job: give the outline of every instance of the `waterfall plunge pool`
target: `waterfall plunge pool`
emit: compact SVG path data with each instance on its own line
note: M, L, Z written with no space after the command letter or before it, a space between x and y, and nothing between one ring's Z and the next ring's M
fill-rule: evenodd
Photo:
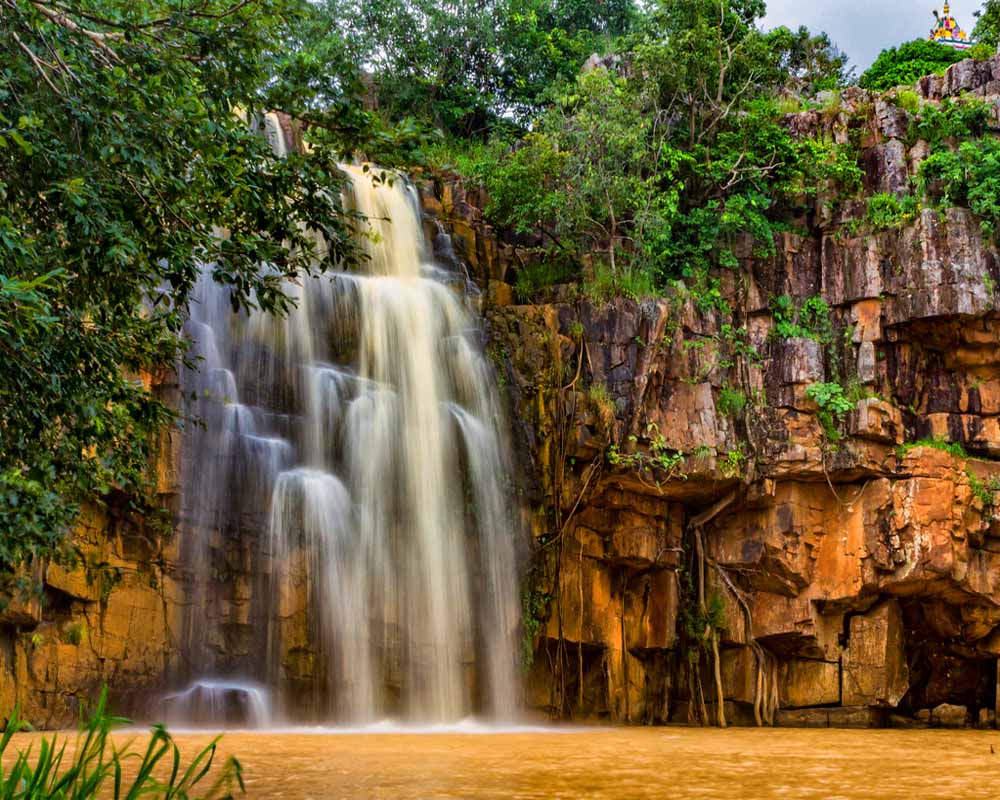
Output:
M420 735L387 730L378 734L327 730L227 732L220 742L220 756L234 755L242 761L248 798L301 800L455 798L608 798L843 798L848 799L949 797L980 798L995 797L1000 754L991 754L991 746L1000 751L1000 731L790 729L608 728L557 727L523 730L493 735L458 731ZM213 733L177 733L174 735L185 759L212 741ZM116 733L115 742L142 748L145 733ZM38 748L38 734L18 734L13 746Z

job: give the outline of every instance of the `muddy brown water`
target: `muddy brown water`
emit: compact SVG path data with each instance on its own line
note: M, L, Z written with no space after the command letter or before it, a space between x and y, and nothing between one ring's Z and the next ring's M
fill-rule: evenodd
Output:
M1000 795L1000 731L781 729L601 728L588 730L497 733L394 733L230 732L224 735L220 752L235 755L242 761L249 798L316 800L331 798L614 798L874 798L994 798ZM209 733L181 733L174 735L184 755L191 756L212 739ZM132 737L136 747L144 744L144 734L115 734L119 745ZM37 741L37 735L19 735L15 741L19 748Z

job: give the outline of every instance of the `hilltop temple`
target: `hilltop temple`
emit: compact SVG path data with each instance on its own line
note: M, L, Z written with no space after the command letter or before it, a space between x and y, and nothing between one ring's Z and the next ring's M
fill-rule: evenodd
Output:
M956 49L963 50L969 49L973 44L968 35L960 26L955 18L951 16L949 3L945 2L942 13L933 12L937 23L930 33L930 40Z

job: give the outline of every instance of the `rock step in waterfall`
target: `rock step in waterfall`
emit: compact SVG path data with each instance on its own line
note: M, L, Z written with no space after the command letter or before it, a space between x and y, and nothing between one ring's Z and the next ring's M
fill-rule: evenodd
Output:
M188 329L197 366L184 375L189 415L204 422L185 431L184 545L193 583L186 640L190 676L218 687L221 674L252 678L273 692L282 715L324 722L366 722L389 715L424 721L453 721L475 712L510 718L518 701L513 639L518 620L514 549L515 515L506 495L506 447L491 372L477 344L477 328L458 294L444 282L460 278L428 260L417 194L403 176L378 184L361 168L346 165L345 204L366 216L368 229L358 240L367 255L362 272L329 274L284 285L297 304L286 316L230 312L226 290L213 282L207 265L199 282ZM219 565L234 551L255 563L256 585L227 592ZM235 630L243 637L242 658L221 655L241 648L216 644ZM268 118L269 139L282 142L276 119Z

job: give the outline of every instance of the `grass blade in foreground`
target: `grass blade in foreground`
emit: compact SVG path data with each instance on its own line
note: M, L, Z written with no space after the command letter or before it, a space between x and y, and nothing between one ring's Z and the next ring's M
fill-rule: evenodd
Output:
M88 800L99 795L117 800L135 800L139 798L158 798L162 800L231 800L237 793L245 793L241 764L232 756L226 760L216 780L202 793L198 793L198 786L210 771L215 758L219 739L215 739L195 756L188 768L180 775L180 752L163 726L155 726L145 753L131 750L131 742L121 749L117 748L110 736L113 726L129 721L108 715L106 690L103 690L93 715L82 728L68 766L63 767L67 743L55 735L41 741L36 761L32 763L32 747L17 752L6 771L2 761L11 745L13 735L29 727L19 716L16 708L0 741L0 800ZM169 778L163 783L153 774L168 751L171 755Z

